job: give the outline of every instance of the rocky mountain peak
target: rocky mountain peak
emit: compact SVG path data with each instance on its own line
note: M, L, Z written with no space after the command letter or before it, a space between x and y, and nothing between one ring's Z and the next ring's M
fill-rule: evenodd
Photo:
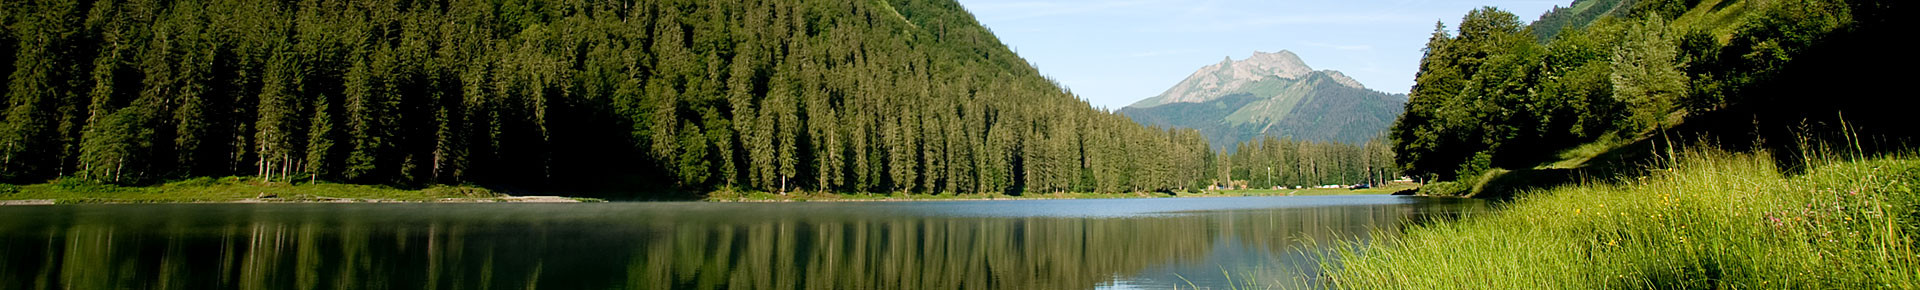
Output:
M1236 67L1245 67L1248 72L1256 76L1277 76L1282 78L1295 79L1314 71L1292 52L1284 50L1273 53L1255 51L1253 55L1239 63Z
M1147 99L1132 106L1149 107L1163 104L1204 102L1240 91L1249 84L1272 78L1292 80L1301 80L1315 71L1293 52L1285 50L1274 52L1254 51L1252 55L1244 59L1236 61L1230 56L1224 58L1221 62L1203 67L1178 84L1156 97ZM1356 88L1364 88L1356 81L1337 71L1324 71L1336 83Z
M1403 110L1406 100L1404 95L1394 95L1367 89L1354 79L1338 71L1313 69L1293 52L1282 50L1274 52L1255 51L1251 56L1238 60L1228 57L1220 62L1207 65L1158 96L1140 101L1117 111L1139 123L1166 128L1195 128L1216 147L1229 148L1241 142L1272 136L1314 141L1331 141L1357 144L1375 136L1390 125Z

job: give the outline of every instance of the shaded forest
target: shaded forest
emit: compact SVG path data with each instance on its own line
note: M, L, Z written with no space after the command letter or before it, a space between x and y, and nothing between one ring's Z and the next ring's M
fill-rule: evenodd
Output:
M1213 151L1194 131L1147 128L1079 100L1012 53L956 3L948 0L835 1L587 1L99 0L31 0L0 5L0 105L0 182L31 183L66 178L131 186L197 176L254 176L269 182L339 182L404 186L470 184L518 190L597 192L693 192L723 188L785 192L795 190L938 193L961 192L1153 191L1191 189L1212 182Z
M1491 168L1533 168L1557 161L1563 151L1588 144L1610 145L1617 154L1645 154L1655 142L1660 149L1700 141L1731 150L1767 150L1792 168L1796 152L1807 152L1825 141L1852 146L1851 151L1882 151L1904 147L1917 132L1903 107L1890 105L1911 92L1900 85L1909 74L1900 69L1916 65L1914 54L1880 41L1905 38L1912 23L1909 2L1870 0L1643 0L1635 1L1579 1L1572 10L1555 10L1533 26L1522 24L1514 14L1490 7L1469 12L1455 31L1438 24L1428 43L1406 112L1389 131L1398 163L1408 174L1424 180L1452 180L1477 176Z

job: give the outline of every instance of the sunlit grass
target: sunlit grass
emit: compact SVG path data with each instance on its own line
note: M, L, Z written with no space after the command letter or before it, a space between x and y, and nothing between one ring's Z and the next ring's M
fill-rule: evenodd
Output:
M1618 146L1632 140L1624 140L1612 135L1608 135L1597 141L1585 143L1562 151L1556 154L1555 161L1544 163L1536 167L1536 169L1555 169L1578 168L1586 163L1590 160L1618 147Z
M1409 229L1404 237L1381 239L1366 245L1346 245L1336 254L1339 264L1325 264L1331 285L1343 288L1439 289L1454 288L1560 289L1577 288L1782 288L1843 289L1920 287L1920 257L1913 250L1920 211L1916 211L1916 183L1920 183L1920 159L1911 154L1851 161L1823 161L1803 175L1783 176L1769 157L1698 150L1684 155L1676 165L1636 179L1604 182L1592 181L1527 193L1499 210L1481 215Z

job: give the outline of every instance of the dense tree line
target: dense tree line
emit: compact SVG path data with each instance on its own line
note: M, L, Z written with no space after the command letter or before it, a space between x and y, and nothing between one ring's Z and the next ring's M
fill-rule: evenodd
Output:
M475 183L519 188L645 190L652 188L903 192L1142 191L1192 188L1208 181L1213 152L1195 131L1145 128L1117 115L1093 108L1045 78L981 27L956 3L948 0L808 1L634 0L630 1L448 0L427 1L263 0L30 0L0 4L0 67L4 121L0 121L0 181L22 183L68 177L123 185L197 176L247 175L274 182L323 181L403 185Z
M1389 131L1399 164L1414 177L1446 180L1473 175L1492 167L1529 168L1571 146L1608 139L1623 140L1683 123L1738 143L1786 143L1776 133L1805 123L1850 118L1888 128L1906 127L1882 99L1905 91L1896 85L1906 74L1859 71L1870 64L1913 64L1912 54L1871 42L1904 37L1905 4L1898 1L1852 0L1728 1L1672 0L1635 1L1599 1L1614 8L1590 23L1570 25L1563 19L1539 28L1523 24L1513 14L1490 7L1468 12L1455 32L1437 24L1425 51L1405 113ZM1548 34L1534 29L1557 29Z
M1394 162L1391 149L1382 137L1359 145L1334 142L1299 141L1288 138L1269 137L1240 143L1230 152L1223 152L1216 156L1216 179L1223 185L1236 188L1309 187L1328 185L1382 184L1401 176Z

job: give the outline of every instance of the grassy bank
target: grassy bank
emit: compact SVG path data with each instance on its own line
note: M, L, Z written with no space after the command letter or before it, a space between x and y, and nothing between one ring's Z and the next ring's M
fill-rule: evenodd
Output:
M386 186L325 183L263 183L254 178L240 177L197 178L147 186L121 186L89 183L66 179L41 184L21 185L0 184L0 205L119 203L194 203L249 202L531 202L604 201L600 199L560 197L523 197L511 196L472 186L434 186L422 189L398 189ZM1417 186L1410 183L1395 183L1378 188L1354 190L1344 189L1270 189L1204 191L1196 193L1056 193L1015 195L993 194L914 194L846 193L802 191L785 194L724 190L712 192L700 200L720 202L857 201L1009 200L1026 199L1083 199L1259 196L1388 194Z
M1333 189L1314 188L1302 189L1260 189L1238 190L1216 190L1170 194L1162 192L1138 193L1093 193L1075 192L1014 195L996 194L892 194L870 193L846 193L803 191L791 192L784 195L775 193L722 190L709 193L703 200L715 202L788 202L811 201L927 201L950 200L1010 200L1033 199L1100 199L1133 198L1199 197L1278 196L1340 195L1382 195L1417 187L1414 183L1393 183L1377 188L1353 190L1337 188Z
M1819 161L1803 174L1783 175L1770 158L1748 154L1697 151L1681 158L1677 165L1642 178L1618 182L1586 182L1523 193L1501 209L1481 215L1409 229L1404 236L1349 247L1339 254L1340 264L1327 264L1330 282L1343 288L1428 289L1435 288L1517 288L1540 289L1595 288L1788 288L1843 289L1920 287L1920 256L1914 251L1920 216L1915 207L1920 201L1920 157L1907 155L1846 161Z
M1000 194L923 194L847 193L812 191L796 191L783 194L770 192L719 190L707 194L701 201L718 202L823 202L846 201L927 201L950 200L1006 200L1029 199L1080 199L1103 198L1138 198L1171 197L1164 193L1133 193L1117 194L1095 193L1068 193L1034 194L1019 196Z
M452 202L537 201L554 202L575 199L546 197L542 198L512 197L482 188L467 186L435 186L417 190L397 189L385 186L322 183L261 183L258 179L241 177L209 178L204 177L149 186L119 186L87 183L69 179L63 179L44 184L16 185L0 184L0 204L24 204L151 203L230 202Z
M1419 187L1418 183L1406 182L1393 182L1378 187L1363 189L1325 188L1281 189L1259 189L1237 190L1225 190L1216 192L1215 194L1229 196L1307 196L1330 195L1378 195L1391 194L1403 190L1414 189Z

